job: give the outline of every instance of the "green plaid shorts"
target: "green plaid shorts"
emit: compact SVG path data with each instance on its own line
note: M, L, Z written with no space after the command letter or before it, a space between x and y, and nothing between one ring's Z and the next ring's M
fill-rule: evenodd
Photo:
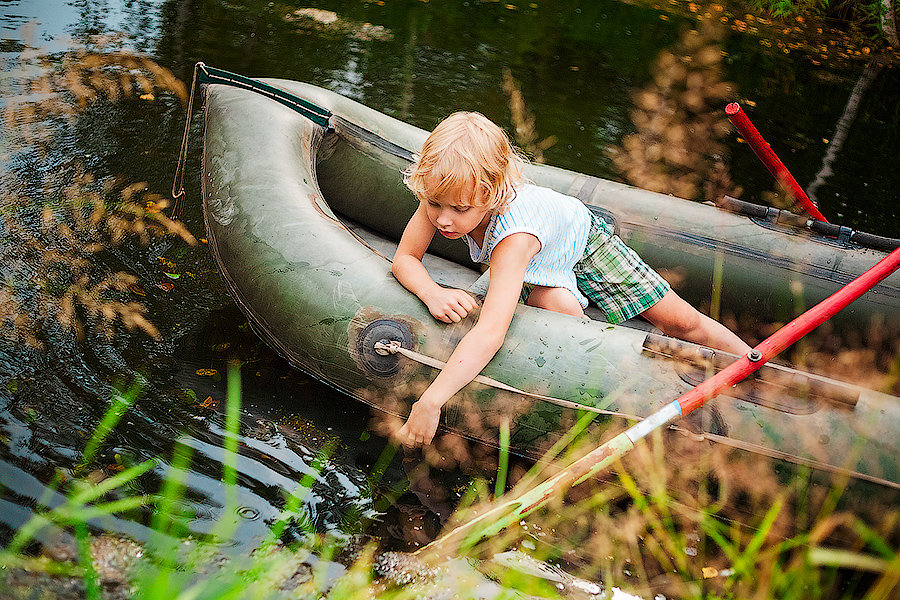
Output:
M619 323L639 315L664 297L670 289L670 285L619 238L602 218L591 211L591 226L584 254L574 269L579 290L599 307L605 313L608 323Z

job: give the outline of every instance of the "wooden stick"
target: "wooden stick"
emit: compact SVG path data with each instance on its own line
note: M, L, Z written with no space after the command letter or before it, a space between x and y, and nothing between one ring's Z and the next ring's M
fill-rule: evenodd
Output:
M635 443L657 429L665 426L700 407L723 390L741 381L772 358L865 293L900 267L900 247L851 282L780 329L749 352L715 375L576 461L552 477L534 487L510 498L452 530L415 553L455 554L461 546L473 544L482 538L495 535L510 525L517 522L561 491L582 481L608 467L632 449Z

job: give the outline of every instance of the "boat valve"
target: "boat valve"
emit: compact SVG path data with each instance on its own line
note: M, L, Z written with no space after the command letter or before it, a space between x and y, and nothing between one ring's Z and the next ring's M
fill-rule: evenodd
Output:
M387 318L383 318L372 321L358 334L355 340L355 358L360 365L368 374L379 377L389 377L397 373L401 367L398 353L400 348L414 348L413 335L409 325L401 321Z

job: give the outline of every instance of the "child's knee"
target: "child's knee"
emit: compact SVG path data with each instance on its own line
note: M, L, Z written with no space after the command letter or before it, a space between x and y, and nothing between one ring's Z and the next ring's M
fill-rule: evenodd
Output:
M584 316L584 312L579 301L571 291L566 288L554 287L535 286L527 298L526 303L528 305L575 316Z
M670 291L665 298L644 313L647 318L668 335L683 338L703 328L703 315L692 306Z

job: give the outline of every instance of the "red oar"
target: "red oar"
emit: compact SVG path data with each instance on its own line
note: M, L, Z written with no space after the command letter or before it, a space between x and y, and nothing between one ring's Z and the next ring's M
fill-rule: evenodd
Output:
M632 449L635 443L656 429L665 426L698 408L727 388L741 381L775 356L883 280L900 267L900 247L864 273L824 300L790 322L736 361L709 379L576 461L548 480L500 504L452 530L417 552L455 552L458 547L498 533L507 526L518 521L554 496L558 491L576 484L606 468Z
M725 112L729 119L748 142L754 152L780 184L786 187L793 194L796 204L800 205L808 214L819 221L828 222L768 144L757 130L741 107L736 101L726 105Z

